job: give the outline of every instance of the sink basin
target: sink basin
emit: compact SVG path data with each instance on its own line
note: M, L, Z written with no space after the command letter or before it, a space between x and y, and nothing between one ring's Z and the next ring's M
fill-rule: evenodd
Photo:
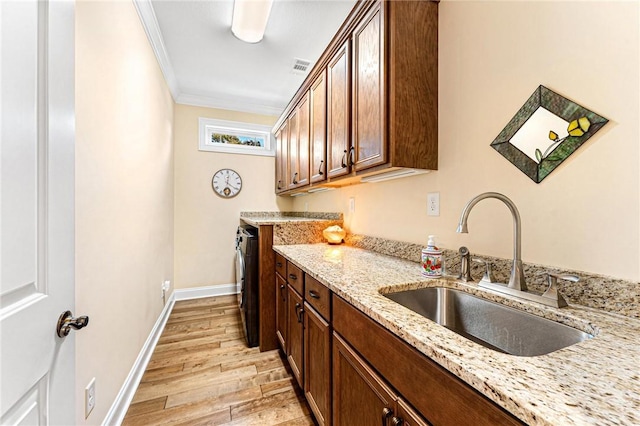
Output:
M454 289L439 287L433 287L385 294L384 296L429 319L451 330L464 337L493 350L517 356L534 356L547 354L593 337L593 336L580 330L506 306Z

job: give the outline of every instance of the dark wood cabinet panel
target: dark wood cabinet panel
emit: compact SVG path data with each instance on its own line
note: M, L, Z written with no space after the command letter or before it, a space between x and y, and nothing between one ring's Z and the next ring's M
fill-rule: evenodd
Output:
M323 319L306 301L305 303L304 326L304 388L305 396L320 426L331 426L330 406L331 396L331 330L328 322Z
M291 262L287 262L287 273L286 280L300 295L304 295L304 278L303 271Z
M372 425L388 425L393 413L395 405L395 397L393 393L366 364L335 332L333 338L333 426Z
M330 320L330 310L331 294L330 290L321 283L309 275L305 275L305 301L309 303L325 320Z
M259 232L259 304L259 343L260 351L268 351L278 348L278 340L275 333L276 325L276 316L275 309L276 295L274 283L275 281L275 253L272 248L273 244L273 225L259 225Z
M343 337L407 400L429 421L436 425L450 425L471 424L479 426L508 425L523 425L520 421L409 345L339 297L332 295L332 325L335 331Z
M302 298L290 284L288 287L288 296L287 319L288 326L287 333L287 358L292 370L292 372L300 387L303 388L303 325L304 307Z
M286 281L276 272L276 282L275 280L276 288L276 334L281 347L286 355L287 347L286 343L287 339L287 313L288 291Z
M278 253L273 252L275 253L275 269L277 274L281 274L279 275L286 280L287 261L286 260L283 256Z
M352 142L354 149L356 172L387 162L385 106L386 93L385 88L385 57L383 7L385 3L378 3L354 31L353 36L353 92L352 96L353 138Z
M310 182L315 183L326 180L326 146L327 142L326 135L327 130L326 109L326 99L327 101L325 70L323 70L310 88L310 103L311 101L310 120Z
M307 94L300 102L289 121L289 143L288 160L290 178L288 182L288 189L294 189L309 184L309 153L310 107L309 94Z
M276 162L275 166L276 172L276 194L287 190L288 186L287 184L288 180L287 162L288 156L288 127L286 122L275 134L276 144Z
M327 70L327 172L329 178L345 175L350 172L350 76L350 42L348 39L328 63Z
M403 420L402 421L401 426L432 426L425 420L409 406L406 402L401 399L399 399L397 403L397 417Z

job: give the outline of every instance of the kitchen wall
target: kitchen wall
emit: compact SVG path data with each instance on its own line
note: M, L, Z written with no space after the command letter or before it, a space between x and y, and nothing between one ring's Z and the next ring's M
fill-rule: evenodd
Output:
M469 220L469 234L455 234L460 212L468 200L484 191L498 191L510 197L519 208L522 219L523 261L597 273L640 281L640 118L639 2L629 2L441 1L439 5L439 170L426 175L374 184L364 184L294 199L294 210L303 210L306 202L310 211L341 211L345 213L345 224L351 232L416 243L425 244L428 234L436 234L442 246L453 249L465 244L472 252L506 258L512 258L512 219L507 207L497 200L484 200L472 210ZM536 184L488 146L540 83L607 118L611 121L541 183ZM429 217L426 213L427 192L440 192L440 217ZM355 212L348 213L350 197L355 197Z
M272 126L278 117L182 105L178 104L175 108L174 120L175 132L175 264L175 288L186 288L235 283L234 272L235 234L241 211L265 211L292 210L292 201L290 197L275 197L274 190L275 162L273 157L198 151L198 118L202 117ZM214 173L221 168L230 168L239 173L243 182L242 190L235 198L222 199L213 192L211 182Z
M100 424L114 400L162 309L161 282L173 279L173 102L132 2L100 1L76 1L76 314L88 314L90 325L76 336L76 425ZM96 377L96 406L87 420L84 415L84 389L92 377Z

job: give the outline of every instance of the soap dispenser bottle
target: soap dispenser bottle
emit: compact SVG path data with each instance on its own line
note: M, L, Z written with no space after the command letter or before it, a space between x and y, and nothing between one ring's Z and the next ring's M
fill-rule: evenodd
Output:
M431 278L438 278L442 277L442 269L443 264L442 251L435 244L435 235L429 235L428 240L427 247L422 250L421 259L421 267L423 276Z

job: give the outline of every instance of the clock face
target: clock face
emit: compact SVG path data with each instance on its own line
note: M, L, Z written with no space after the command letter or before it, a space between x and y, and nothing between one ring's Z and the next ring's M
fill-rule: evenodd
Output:
M229 169L221 169L214 174L212 181L212 186L215 193L223 198L231 198L237 195L240 191L242 187L242 180L239 174L233 170Z

